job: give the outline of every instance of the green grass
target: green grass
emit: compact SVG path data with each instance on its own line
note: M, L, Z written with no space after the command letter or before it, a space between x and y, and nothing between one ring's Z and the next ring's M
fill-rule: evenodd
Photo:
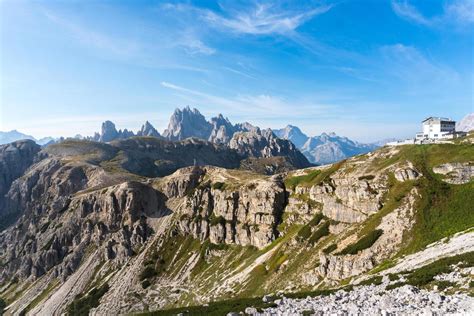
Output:
M410 157L417 169L423 173L423 177L418 181L417 186L423 198L418 200L416 206L415 224L410 234L405 241L407 246L402 250L401 254L409 254L420 250L429 244L474 226L474 213L471 208L474 203L474 181L460 185L453 185L443 182L440 176L433 173L431 167L450 161L454 162L472 161L474 156L474 146L470 145L428 145L413 148Z
M0 299L0 315L3 315L4 313L4 309L5 309L7 305L5 301L1 298Z
M370 278L359 283L359 285L378 285L382 284L382 276L375 276L371 278Z
M100 298L109 290L109 286L106 282L105 284L98 288L93 289L87 294L83 297L76 297L71 304L67 307L67 314L72 316L85 316L89 314L90 309L97 307L99 303Z
M215 191L216 190L224 191L226 187L226 184L222 182L216 182L212 184L212 187Z
M320 226L317 230L315 230L309 239L308 242L313 245L317 243L321 238L330 234L329 228L330 224L329 222L326 222Z
M408 273L407 277L407 283L414 286L422 286L427 284L433 281L435 276L445 273L448 273L452 271L452 265L457 264L460 262L464 262L464 266L468 266L470 267L474 266L474 252L469 252L463 254L445 258L436 261L420 268L412 271Z
M50 282L44 290L28 305L24 311L26 312L31 310L35 308L36 306L50 295L52 291L59 283L59 281L57 280L53 280L55 281ZM0 314L1 316L1 312Z
M373 231L372 231L367 234L361 238L356 242L345 247L342 251L337 254L342 255L350 254L353 255L358 253L358 252L371 247L378 239L382 234L384 230L378 229Z
M243 312L246 307L252 306L259 309L271 307L276 305L273 303L264 303L261 297L254 298L246 298L227 300L220 301L211 303L207 306L195 306L185 307L163 310L142 313L137 315L146 316L161 316L176 315L182 313L185 315L220 316L225 315L230 312Z
M323 253L328 254L329 254L335 250L337 249L337 245L336 244L332 244L327 247L323 249Z
M313 170L308 172L304 175L291 177L286 179L285 181L285 185L287 188L291 188L293 191L297 186L302 185L308 185L313 183L321 173L321 170Z

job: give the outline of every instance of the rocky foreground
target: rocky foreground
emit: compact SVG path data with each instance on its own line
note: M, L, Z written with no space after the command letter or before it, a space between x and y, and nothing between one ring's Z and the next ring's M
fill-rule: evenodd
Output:
M328 296L310 297L303 299L290 299L285 297L275 300L277 306L265 309L262 313L258 313L256 309L252 308L247 308L245 313L255 315L450 315L454 314L459 315L472 315L474 312L474 298L464 294L444 295L439 293L422 290L412 286L408 285L390 290L386 290L384 285L371 285L367 286L360 286L349 292L341 290Z

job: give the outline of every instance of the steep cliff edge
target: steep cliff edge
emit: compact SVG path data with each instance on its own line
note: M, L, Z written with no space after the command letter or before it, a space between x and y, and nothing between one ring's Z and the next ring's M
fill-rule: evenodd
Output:
M72 144L69 152L60 154L52 146L47 157L31 166L25 174L13 183L7 195L10 207L20 215L18 221L0 234L0 296L8 302L8 313L51 314L74 313L79 310L101 315L105 313L122 314L181 306L205 304L225 299L259 296L280 291L291 293L328 289L351 285L394 266L406 256L423 251L428 245L455 234L468 234L473 225L474 183L471 170L474 152L471 144L447 144L385 148L329 166L308 168L274 176L208 166L194 166L182 168L167 176L159 178L136 173L113 158L138 145L146 155L146 143L136 143L117 146L112 143L79 150ZM440 283L434 278L419 286L431 289ZM469 288L458 285L455 290L470 292Z

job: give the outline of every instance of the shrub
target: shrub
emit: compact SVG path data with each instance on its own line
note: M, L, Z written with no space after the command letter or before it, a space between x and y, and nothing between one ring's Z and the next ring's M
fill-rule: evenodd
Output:
M5 301L1 298L0 299L0 315L3 315L5 307L7 306Z
M157 275L157 273L155 267L152 265L147 265L142 271L139 276L140 280L142 280L142 281L146 279L151 278Z
M99 288L95 288L90 291L87 295L81 298L77 297L74 299L72 303L68 306L67 311L68 315L80 316L84 315L84 316L89 314L90 309L97 307L99 303L100 298L110 289L107 283L106 283Z
M329 227L329 222L326 222L312 234L309 240L309 243L314 244L318 242L321 238L330 234Z
M395 281L399 279L399 276L395 274L391 273L387 275L389 276L388 277L390 281Z
M336 248L337 250L337 246L336 244L332 244L327 247L323 249L323 253L328 254L335 250Z
M357 179L362 180L372 180L376 177L373 175L363 175L365 176L361 176Z
M222 182L216 182L212 184L212 187L213 189L222 191L225 190L226 184Z
M309 225L305 225L298 231L297 238L300 240L304 240L308 239L311 235L311 227Z
M407 283L414 286L422 286L427 284L434 280L435 276L440 274L452 272L451 266L460 262L465 262L467 265L472 266L474 265L474 252L469 252L463 254L445 258L438 260L418 269L411 271L407 276Z
M382 234L384 230L378 229L373 231L372 231L367 234L363 237L359 239L356 243L348 245L347 247L342 250L339 254L343 255L348 254L355 254L362 250L369 248L375 243Z
M444 290L448 288L456 285L457 284L449 281L439 281L435 284L437 285L439 290Z
M375 276L371 278L363 281L362 282L361 281L359 285L372 285L370 284L378 285L382 284L382 276Z
M143 289L144 289L148 288L151 284L151 282L147 279L143 281L142 281L141 285Z
M226 222L224 217L222 216L218 216L216 217L213 213L212 216L210 218L210 224L211 226L215 226L219 224L224 225L225 225Z
M319 224L324 217L325 216L321 213L317 213L313 218L308 224L308 225L313 226L315 226Z
M402 282L398 282L396 283L390 284L386 286L385 290L391 290L402 286L406 284L407 283Z

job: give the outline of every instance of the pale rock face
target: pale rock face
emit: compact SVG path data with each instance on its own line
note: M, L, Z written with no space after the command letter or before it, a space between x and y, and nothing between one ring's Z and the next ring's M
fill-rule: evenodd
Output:
M7 193L13 181L22 175L33 163L37 154L40 150L40 147L34 141L28 140L23 140L0 146L0 174L2 175L0 178L0 209L2 208L2 203L4 195ZM0 217L3 214L0 210Z
M166 139L174 141L178 140L182 140L186 138L193 137L204 139L208 139L210 133L212 128L209 122L207 122L204 116L196 109L191 110L190 107L185 107L183 110L177 109L175 111L172 115L167 129L164 131L163 135Z
M397 180L401 182L403 182L409 180L416 180L420 175L417 170L416 170L412 168L400 168L396 170L395 169L394 175Z
M274 133L280 138L290 140L293 144L299 148L303 147L303 146L306 142L308 140L308 136L301 131L298 127L290 125L287 125L284 129L274 130Z
M474 176L474 162L469 162L465 163L451 163L443 164L439 166L433 168L434 173L445 175L446 177L443 181L453 184L464 184L469 182Z
M266 181L250 186L242 186L238 188L221 190L202 185L195 188L193 194L186 196L186 201L178 211L181 215L179 227L184 232L202 240L208 238L213 243L233 243L241 245L253 245L259 248L266 246L277 237L276 226L279 222L285 205L285 191L281 182ZM202 221L196 223L193 218L201 218Z
M287 156L293 165L299 168L309 167L311 165L308 161L290 141L277 138L270 129L264 130L257 129L256 131L244 132L236 132L229 143L229 148L236 150L239 154L251 157L264 157Z
M463 119L457 123L456 128L457 131L461 131L468 132L474 130L474 113L468 113Z
M403 233L413 226L414 207L418 194L416 189L412 189L409 195L403 199L402 205L394 211L385 216L382 220L378 228L383 230L383 234L379 238L370 248L360 251L354 255L337 255L320 253L320 259L319 274L323 277L327 277L328 279L339 280L361 274L373 268L397 250L400 246L403 240ZM352 236L349 243L343 243L344 246L355 241Z
M137 132L137 136L147 136L156 137L160 137L160 135L158 131L154 128L152 124L147 121L146 121L144 125L142 125L141 130Z
M322 203L323 207L322 211L324 215L334 220L346 223L356 223L365 220L368 216L377 212L382 206L382 201L383 193L387 191L386 181L383 177L374 181L360 180L356 178L339 178L335 174L332 179L319 185L311 187L308 192L311 199L320 203Z

